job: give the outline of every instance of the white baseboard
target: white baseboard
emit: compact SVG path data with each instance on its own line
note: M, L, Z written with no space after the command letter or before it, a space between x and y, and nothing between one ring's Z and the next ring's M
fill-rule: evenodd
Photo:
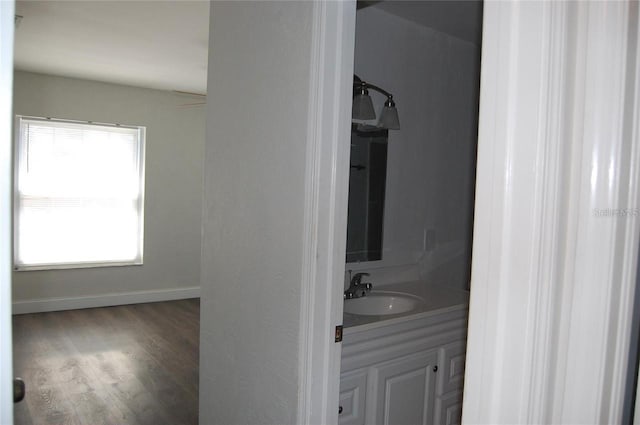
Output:
M13 314L19 314L45 312L111 306L183 299L196 298L200 298L200 287L187 287L189 288L169 289L128 292L107 294L92 296L46 298L13 302Z

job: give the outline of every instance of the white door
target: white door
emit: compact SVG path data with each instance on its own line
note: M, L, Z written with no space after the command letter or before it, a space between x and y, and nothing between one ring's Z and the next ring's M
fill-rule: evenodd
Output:
M374 366L373 395L370 399L375 401L375 418L370 423L389 425L414 424L433 424L434 410L434 399L436 376L434 368L437 364L438 354L436 350L421 352Z
M484 2L479 130L471 290L463 411L463 423L622 423L640 232L638 208L640 204L640 47L640 15L637 1L610 2Z
M12 354L11 319L11 151L11 122L13 63L14 0L0 1L0 404L0 425L9 425L13 423Z

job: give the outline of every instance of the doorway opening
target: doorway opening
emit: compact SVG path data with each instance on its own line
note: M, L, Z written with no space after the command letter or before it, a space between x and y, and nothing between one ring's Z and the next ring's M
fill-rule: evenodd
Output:
M46 267L13 271L14 373L26 382L26 398L14 408L15 424L48 423L197 423L198 409L199 303L203 162L208 51L209 2L76 2L16 1L13 114L45 120L100 124L110 128L139 127L146 132L143 168L144 230L141 252L134 264L102 264ZM39 142L60 158L88 143L103 143L99 138L72 137L58 140L52 137ZM122 167L114 167L103 174L105 186L123 176ZM71 196L61 207L81 209L88 205ZM106 195L95 202L105 206L115 201ZM100 226L100 221L87 217L92 226ZM83 181L82 172L77 172L73 181ZM61 226L51 219L48 226Z
M379 118L391 95L399 118L399 128L387 128L385 167L375 166L384 178L369 178L363 185L361 176L366 168L360 145L352 141L351 175L358 173L356 184L350 184L348 226L355 225L350 234L358 236L358 228L368 230L381 247L366 252L381 252L374 258L364 258L361 252L347 252L343 353L341 366L339 423L451 423L460 420L461 413L471 261L478 118L482 16L482 2L382 1L378 2L358 2L355 45L354 86L362 81L383 89L384 93L368 90L376 115L365 120L354 116L354 126L362 130L384 126ZM378 232L370 231L367 211L372 210L379 199L384 200ZM362 193L351 193L361 187L366 187ZM382 189L373 187L378 180ZM353 171L358 164L363 170ZM353 95L365 94L362 89Z

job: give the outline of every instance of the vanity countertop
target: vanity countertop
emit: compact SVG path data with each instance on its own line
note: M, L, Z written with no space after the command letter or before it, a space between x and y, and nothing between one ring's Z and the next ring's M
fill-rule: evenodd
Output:
M420 297L425 301L424 305L417 309L404 313L393 315L358 315L345 313L343 319L344 333L347 334L371 329L409 320L416 319L452 310L467 309L469 300L469 292L435 284L429 284L422 281L414 281L376 287L372 291L393 291L406 293Z

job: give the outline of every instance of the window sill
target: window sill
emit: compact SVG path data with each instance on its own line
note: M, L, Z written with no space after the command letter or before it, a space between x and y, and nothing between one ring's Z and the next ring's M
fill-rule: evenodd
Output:
M103 262L81 263L57 264L24 265L14 265L13 270L18 272L29 271L57 270L76 269L98 268L111 267L139 266L143 266L143 261L128 261L124 262Z

